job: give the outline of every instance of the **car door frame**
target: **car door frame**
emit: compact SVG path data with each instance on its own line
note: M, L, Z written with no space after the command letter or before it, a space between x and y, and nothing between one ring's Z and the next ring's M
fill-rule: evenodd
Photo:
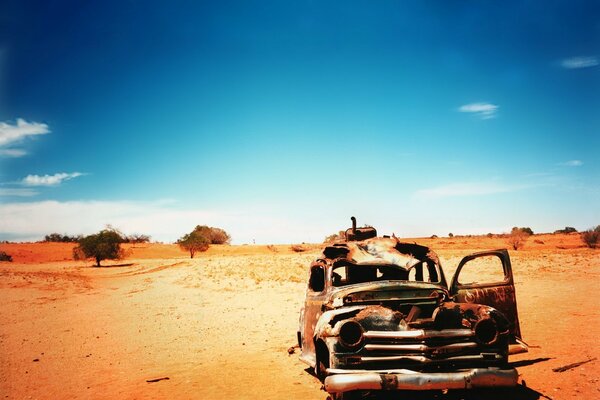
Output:
M315 344L313 340L314 336L315 328L317 322L323 312L323 308L330 286L330 270L325 263L316 262L312 264L310 268L310 275L314 268L322 268L324 276L324 286L322 291L316 291L311 288L309 276L309 283L307 289L305 302L301 316L300 326L299 341L301 344L301 358L305 360L308 364L314 367L316 360L316 353Z
M488 305L498 310L506 317L509 322L510 338L511 343L521 342L521 333L517 307L516 295L510 257L507 249L500 249L474 253L467 256L462 259L457 268L451 281L450 294L456 303L471 303ZM501 260L504 273L504 281L500 282L474 283L461 284L458 279L461 271L465 264L477 258L486 256L497 256Z

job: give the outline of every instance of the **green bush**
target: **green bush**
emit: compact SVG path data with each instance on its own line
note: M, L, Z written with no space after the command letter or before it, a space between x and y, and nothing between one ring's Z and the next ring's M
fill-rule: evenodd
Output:
M193 258L196 252L203 252L208 250L210 242L210 236L206 233L209 231L203 230L196 230L196 229L190 233L186 234L179 239L176 243L183 249L190 253L190 258Z
M99 267L102 260L109 259L113 260L122 258L124 254L120 246L124 239L116 230L110 228L100 231L99 233L86 236L79 240L78 246L73 249L73 255L76 260L93 258L96 262L96 266Z
M46 242L52 242L69 243L73 243L77 242L82 239L82 235L72 236L71 236L64 234L54 233L52 233L48 235L45 235L44 240Z

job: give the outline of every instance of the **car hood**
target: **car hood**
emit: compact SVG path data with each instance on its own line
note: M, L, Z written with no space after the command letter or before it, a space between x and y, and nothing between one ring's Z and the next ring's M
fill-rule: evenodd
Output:
M422 301L429 303L439 301L443 298L448 298L448 292L446 288L440 284L436 284L420 282L396 281L380 281L378 282L363 283L337 288L332 292L328 304L330 309L339 307L363 304L376 304L388 302L409 302L413 303Z

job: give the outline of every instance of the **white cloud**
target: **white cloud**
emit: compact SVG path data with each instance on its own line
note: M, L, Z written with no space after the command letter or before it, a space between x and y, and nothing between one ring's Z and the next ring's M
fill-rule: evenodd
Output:
M453 183L432 188L422 189L415 192L414 197L418 199L432 199L465 196L480 196L492 194L511 192L525 188L527 186L511 185L506 185L495 183L473 182L471 183Z
M23 119L19 118L15 125L5 122L0 122L0 146L5 146L9 144L17 142L26 137L29 136L46 134L50 132L46 124L34 122L28 122Z
M11 148L13 149L0 149L0 156L13 157L21 157L27 154L27 152L21 149L17 149Z
M461 112L473 113L478 116L482 119L490 119L495 117L499 106L489 103L477 102L479 103L472 103L463 105L457 109Z
M565 59L561 61L561 67L568 69L577 69L593 67L599 65L599 61L596 57L588 56L581 56L577 57L573 57Z
M42 175L44 176L36 175L28 175L22 180L22 184L28 186L55 186L62 183L64 181L72 179L84 175L78 172L73 173L59 173L52 175Z
M32 189L18 188L0 188L0 196L8 196L29 197L34 196L38 194L38 192Z
M570 160L565 162L559 163L560 166L573 167L578 167L583 165L583 162L580 160Z

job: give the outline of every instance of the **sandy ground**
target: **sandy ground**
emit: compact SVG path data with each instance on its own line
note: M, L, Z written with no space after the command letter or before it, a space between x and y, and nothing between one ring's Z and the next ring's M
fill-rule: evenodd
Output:
M174 245L129 245L129 257L124 260L106 263L111 268L94 268L91 262L72 261L70 244L0 244L0 249L12 255L14 263L0 263L0 397L14 399L124 398L265 399L325 399L327 395L296 354L288 355L287 349L295 344L299 310L303 301L308 264L318 253L318 245L303 253L294 253L286 246L217 246L191 260ZM488 398L495 393L499 398L538 399L600 398L600 359L563 372L552 372L554 368L600 356L600 307L595 297L600 276L600 251L583 248L577 235L537 235L529 240L525 249L511 252L523 338L532 346L529 353L510 357L521 374L521 386L511 392L427 393L418 398ZM418 240L438 251L447 276L451 276L461 257L477 250L506 247L503 238L454 238ZM153 383L147 380L167 378Z

